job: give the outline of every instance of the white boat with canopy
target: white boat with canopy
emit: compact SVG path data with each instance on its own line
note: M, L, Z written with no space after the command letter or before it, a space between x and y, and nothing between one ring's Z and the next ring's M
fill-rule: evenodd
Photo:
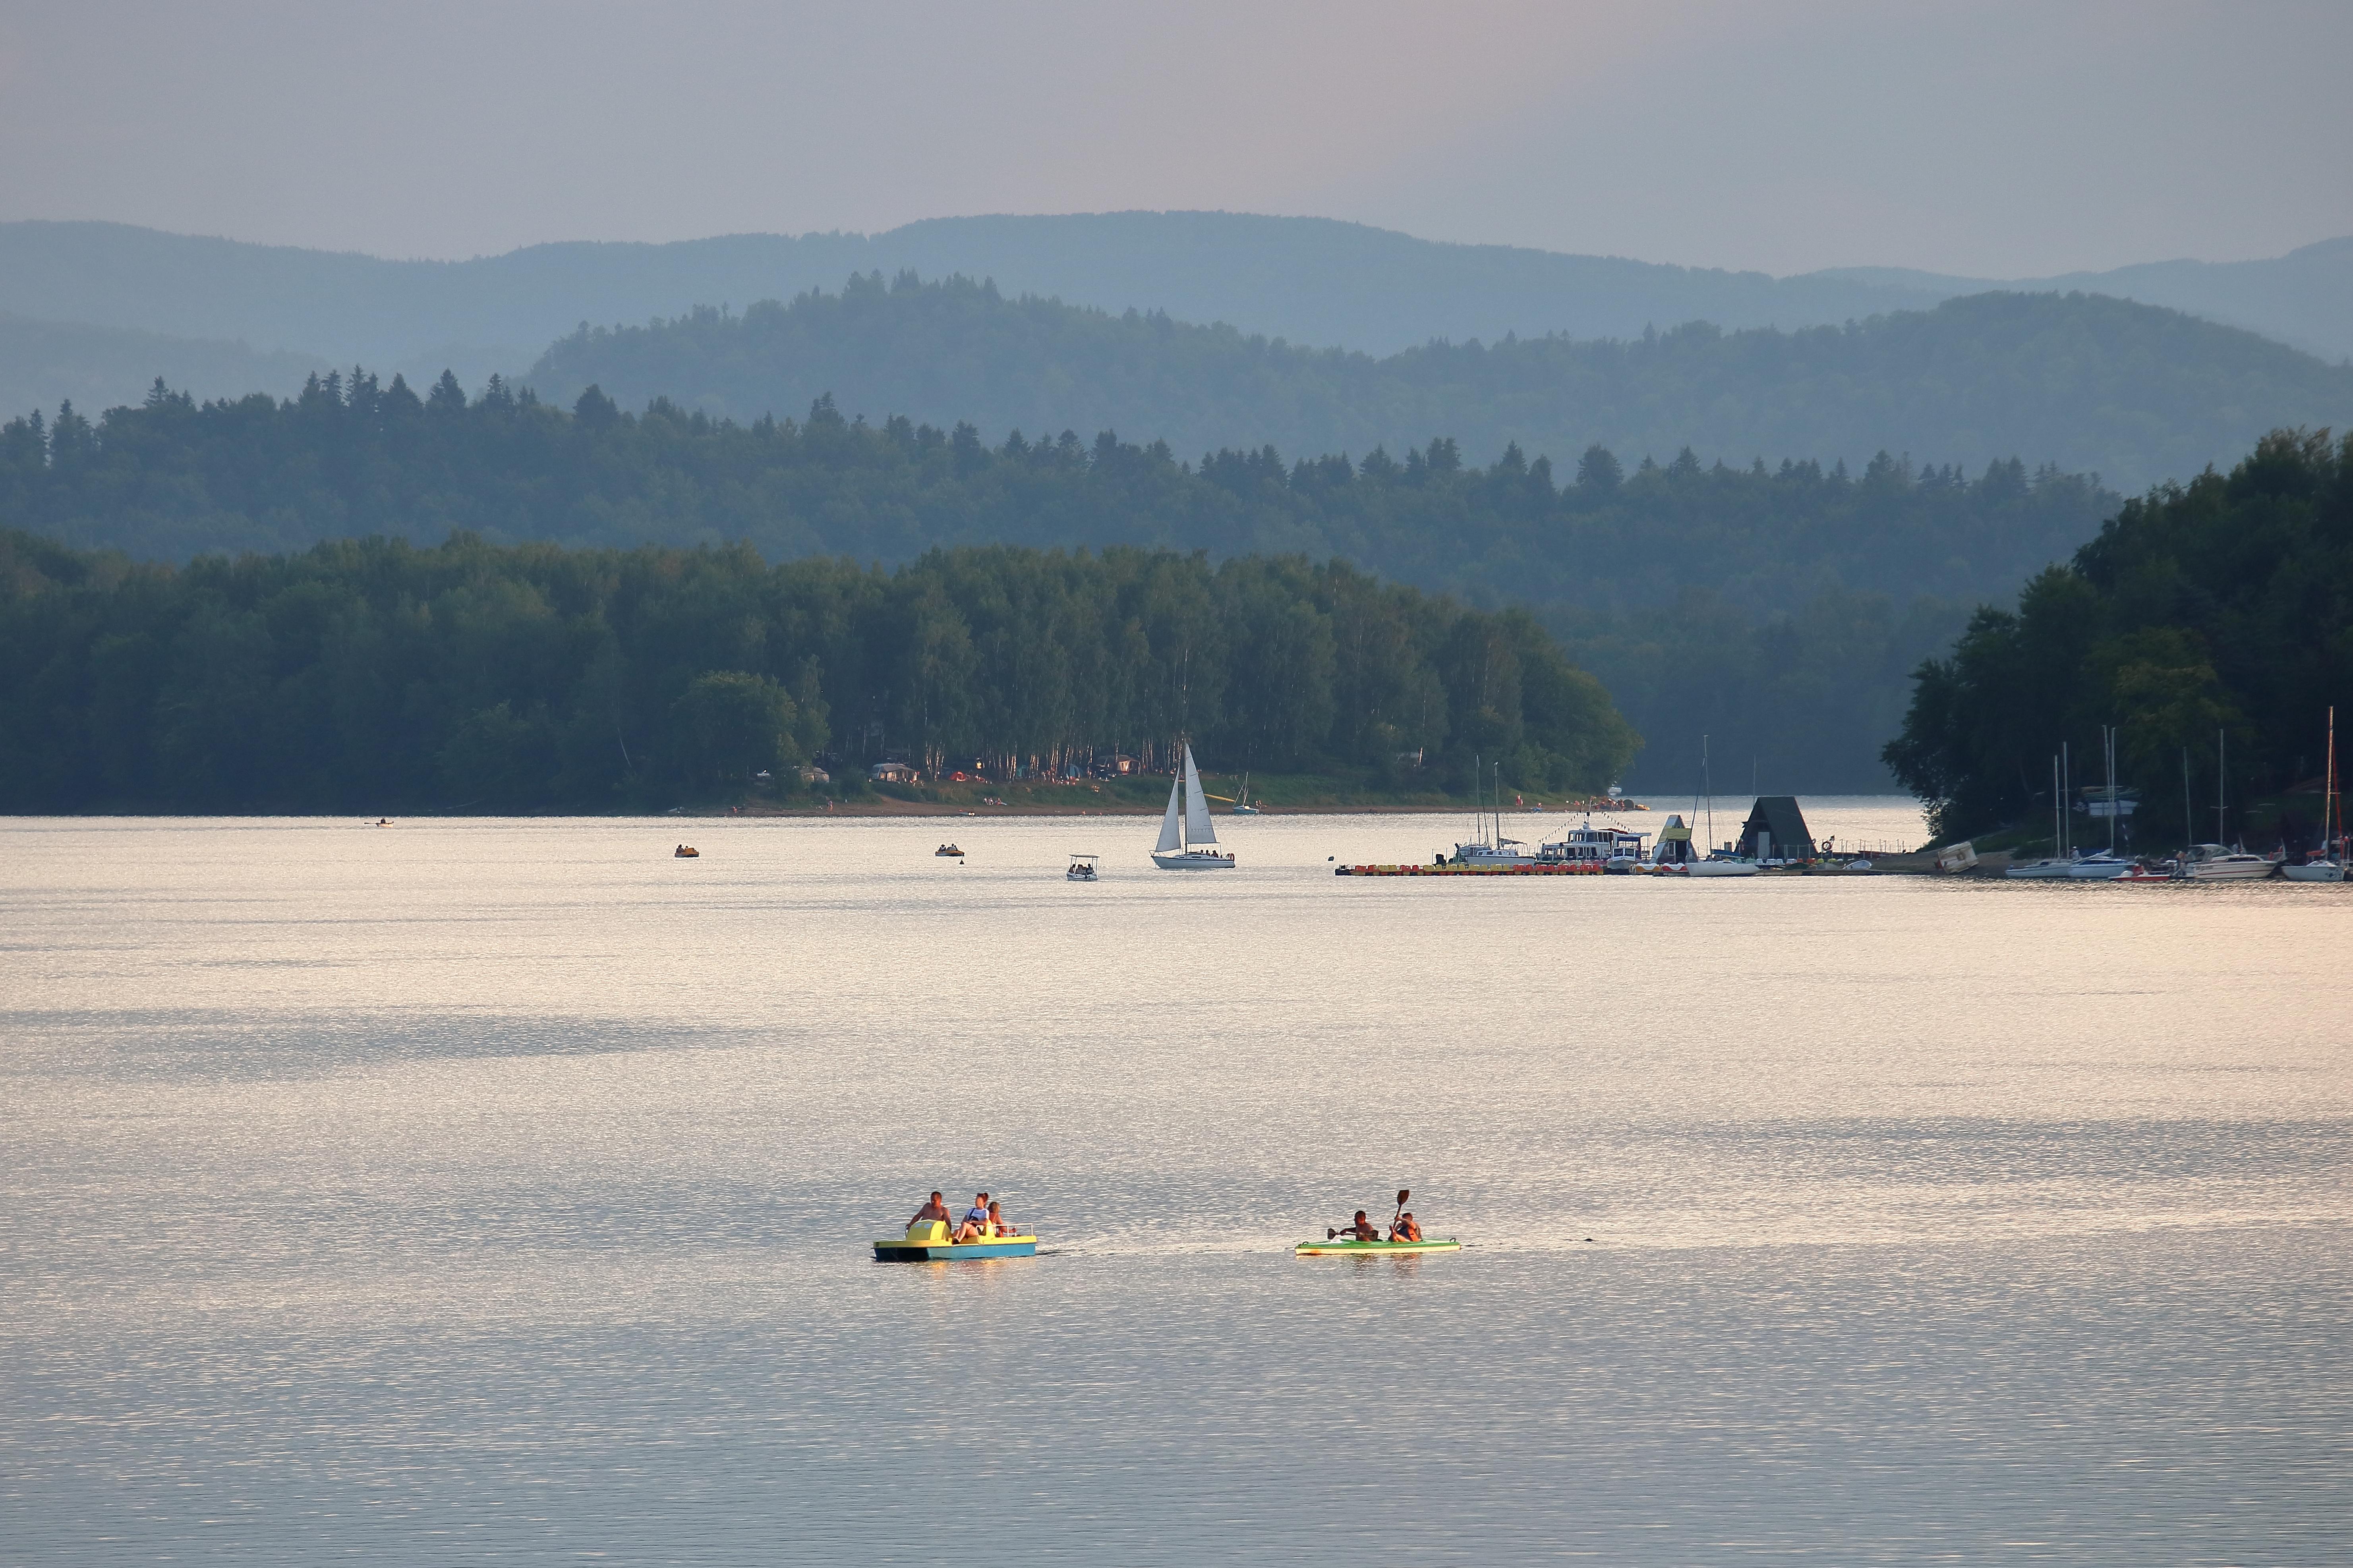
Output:
M1157 845L1151 858L1161 869L1233 868L1236 856L1215 849L1217 839L1191 749L1187 742L1183 747L1181 768L1173 784Z

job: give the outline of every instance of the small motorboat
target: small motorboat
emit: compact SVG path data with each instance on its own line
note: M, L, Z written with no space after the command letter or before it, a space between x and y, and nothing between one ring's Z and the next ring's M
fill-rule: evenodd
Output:
M1072 852L1071 864L1066 871L1066 880L1093 882L1098 879L1098 872L1094 863L1100 857L1092 852Z
M935 857L963 858L965 854L958 846L951 842L943 844L934 850Z
M674 858L699 858L699 850L694 847L681 843L677 846L673 852Z
M2107 879L2121 883L2168 883L2178 879L2173 871L2162 866L2155 867L2135 862L2127 870Z
M962 1243L951 1241L947 1224L935 1220L911 1224L902 1239L875 1241L872 1245L877 1261L923 1261L1035 1256L1039 1241L1034 1235L1007 1235Z
M1294 1257L1351 1255L1398 1255L1461 1250L1461 1244L1454 1238L1430 1238L1417 1242L1365 1241L1351 1239L1300 1242L1294 1247Z

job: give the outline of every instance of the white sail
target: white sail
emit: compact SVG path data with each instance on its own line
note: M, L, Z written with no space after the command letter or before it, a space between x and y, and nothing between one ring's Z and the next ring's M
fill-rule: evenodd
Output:
M1180 847L1178 817L1178 793L1181 780L1172 780L1171 793L1155 853L1175 851Z
M1190 748L1187 742L1183 751L1183 779L1186 799L1186 829L1190 844L1195 847L1217 843L1207 802Z

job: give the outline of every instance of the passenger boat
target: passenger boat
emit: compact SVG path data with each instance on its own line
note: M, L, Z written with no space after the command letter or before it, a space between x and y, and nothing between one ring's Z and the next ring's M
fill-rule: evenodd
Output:
M965 853L952 842L940 845L934 851L935 857L963 858Z
M1462 1245L1454 1238L1431 1238L1418 1242L1392 1242L1342 1239L1300 1242L1294 1247L1294 1257L1401 1255L1460 1250Z
M877 1261L923 1261L1035 1256L1039 1238L1029 1235L1004 1236L961 1243L951 1241L948 1226L935 1220L911 1225L902 1239L876 1241L872 1245Z
M1217 840L1189 742L1183 745L1180 772L1174 780L1159 838L1151 858L1157 868L1173 870L1233 868L1237 860L1231 852L1221 853L1214 847Z
M1071 852L1071 861L1065 873L1067 880L1075 881L1092 882L1098 880L1098 872L1094 863L1100 857L1092 852Z
M1645 835L1635 831L1594 826L1588 822L1569 831L1560 839L1539 845L1535 858L1537 864L1591 864L1608 872L1622 874L1635 869L1642 861Z

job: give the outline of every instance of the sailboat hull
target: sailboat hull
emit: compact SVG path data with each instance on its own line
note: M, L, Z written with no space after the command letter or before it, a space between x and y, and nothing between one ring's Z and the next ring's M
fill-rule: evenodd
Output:
M2289 880L2306 882L2342 883L2346 879L2345 867L2338 863L2323 861L2293 866L2285 866L2281 868L2281 876Z
M1167 852L1155 852L1152 856L1154 863L1161 869L1178 870L1233 868L1236 863L1233 854L1220 854L1205 850L1181 850Z

